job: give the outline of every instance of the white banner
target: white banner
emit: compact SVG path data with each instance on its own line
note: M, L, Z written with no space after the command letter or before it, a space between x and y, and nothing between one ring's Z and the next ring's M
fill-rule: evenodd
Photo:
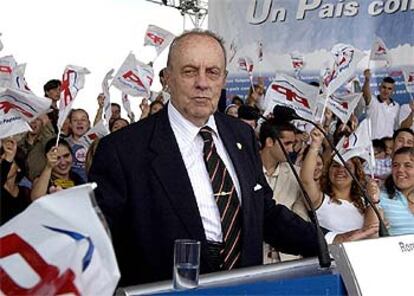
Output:
M127 94L123 93L122 94L122 102L123 106L126 111L129 118L134 118L134 113L133 113L131 108L130 101Z
M0 40L0 52L3 48L3 43L1 42L1 38ZM2 33L0 33L0 38L2 35Z
M373 151L371 138L370 131L370 126L369 119L364 119L359 125L355 131L348 137L343 137L338 143L336 147L339 152L345 161L346 161L354 157L359 157L365 159L368 163L371 168L375 168L374 158L372 155ZM336 154L334 160L340 163L339 158Z
M267 89L264 101L264 105L266 112L272 110L275 105L287 106L295 109L298 115L313 121L317 105L318 88L303 82L287 75L277 74L271 85Z
M12 55L8 55L10 56L5 56L1 58L0 59L0 87L11 87L13 69L17 66L17 63Z
M119 89L120 91L132 96L143 97L150 97L150 88L153 82L154 72L152 67L143 63L139 61L135 58L134 54L130 53L127 57L124 62L119 69L112 81L112 85Z
M12 73L12 77L11 86L13 88L20 89L20 90L28 92L33 93L29 87L28 86L24 76L25 74L26 64L19 64L13 69Z
M250 57L246 56L242 57L241 56L238 60L239 69L243 71L245 71L249 73L250 76L253 71L254 65L252 60Z
M159 56L163 50L167 48L174 39L175 35L170 32L159 27L154 25L149 25L145 34L144 42L144 46L149 45L154 46L157 52L157 56Z
M68 65L65 69L62 80L61 89L60 99L59 104L59 116L57 125L60 130L63 124L71 109L73 102L77 95L78 91L84 87L85 81L85 76L91 72L86 68L72 65Z
M325 95L328 97L333 94L340 87L347 82L350 78L354 76L357 69L358 64L362 59L365 55L363 52L357 49L350 45L342 44L337 44L332 48L331 53L334 58L334 63L331 69L330 75L328 79L324 79Z
M110 133L108 128L106 125L104 120L100 120L97 124L87 131L88 132L79 139L79 144L82 145L87 151L92 142L105 136L109 134Z
M109 121L112 115L112 112L110 99L109 84L109 80L113 78L112 73L113 75L114 69L111 69L105 76L102 82L102 90L104 97L104 115L105 121L108 125L109 127Z
M401 70L404 77L404 81L406 88L409 93L414 93L414 68L411 69L405 68Z
M361 98L362 97L362 93L354 93L349 95L339 96L333 95L328 99L327 106L343 123L347 123L349 119Z
M383 40L377 36L376 36L373 43L370 54L370 60L379 61L386 61L388 66L392 65L391 64L391 57L388 49L385 44Z
M90 196L93 190L92 184L86 184L45 196L35 201L22 213L3 225L0 229L0 270L2 275L0 279L0 294L10 295L112 295L120 276L110 239L97 213L98 208L92 204Z

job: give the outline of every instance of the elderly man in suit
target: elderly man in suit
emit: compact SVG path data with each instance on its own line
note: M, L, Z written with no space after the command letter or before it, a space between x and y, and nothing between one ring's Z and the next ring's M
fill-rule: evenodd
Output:
M281 205L276 205L272 199L272 192L264 177L254 132L249 126L236 119L216 112L219 97L226 78L226 56L222 41L212 33L204 31L192 31L183 34L175 39L170 48L165 76L171 95L171 100L167 107L157 114L123 129L102 139L98 147L90 173L90 180L97 182L96 197L111 229L114 246L121 272L121 285L129 285L168 279L172 277L174 240L179 239L193 239L201 241L201 251L200 268L203 273L262 264L262 244L264 240L284 252L312 256L316 254L317 246L314 227Z

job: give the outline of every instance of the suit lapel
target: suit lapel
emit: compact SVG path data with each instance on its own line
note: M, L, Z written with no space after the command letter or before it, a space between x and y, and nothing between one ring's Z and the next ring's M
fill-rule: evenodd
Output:
M201 241L205 240L205 236L200 214L198 208L190 180L176 140L168 118L167 107L165 107L159 117L156 125L151 143L151 148L156 155L152 163L152 166L161 184L164 188L168 198L176 213L180 218L191 238L196 239Z

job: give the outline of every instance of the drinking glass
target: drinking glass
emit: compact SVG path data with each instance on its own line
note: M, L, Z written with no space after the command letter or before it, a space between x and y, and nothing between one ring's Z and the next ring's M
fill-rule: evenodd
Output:
M174 289L182 290L183 289L190 289L194 288L198 286L199 276L200 252L200 242L195 240L183 239L175 240L174 253L174 260L173 281Z

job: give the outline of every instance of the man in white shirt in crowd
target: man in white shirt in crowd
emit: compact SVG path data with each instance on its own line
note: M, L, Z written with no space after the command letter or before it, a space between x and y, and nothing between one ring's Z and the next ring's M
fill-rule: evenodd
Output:
M371 77L371 73L369 69L364 71L365 81L362 89L364 98L367 108L368 117L371 118L372 124L372 139L380 139L384 137L391 137L398 126L399 104L392 99L392 95L395 89L395 82L393 78L389 77L385 77L382 81L379 88L379 94L377 97L371 93L370 83Z

